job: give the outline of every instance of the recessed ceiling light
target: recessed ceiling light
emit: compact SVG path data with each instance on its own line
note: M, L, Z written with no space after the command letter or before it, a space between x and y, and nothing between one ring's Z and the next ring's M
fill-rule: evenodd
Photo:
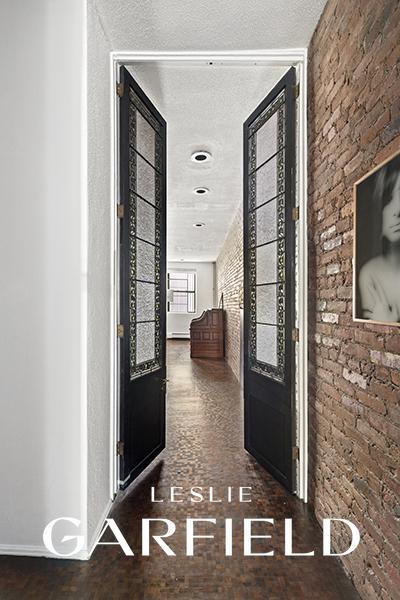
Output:
M201 150L203 151L197 151L191 154L191 160L195 162L202 163L207 162L211 160L211 155L209 152L205 151Z
M209 189L205 187L198 187L194 189L194 193L198 194L199 195L203 195L208 193L209 191Z
M193 226L194 227L200 228L201 227L205 226L205 223L199 222L198 223L194 223Z

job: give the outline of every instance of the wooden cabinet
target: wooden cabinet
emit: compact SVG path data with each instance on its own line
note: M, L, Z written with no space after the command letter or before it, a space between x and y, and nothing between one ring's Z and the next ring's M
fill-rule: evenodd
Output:
M190 349L192 358L216 358L220 359L224 357L224 313L223 309L210 309L205 311L199 318L193 319L190 325Z

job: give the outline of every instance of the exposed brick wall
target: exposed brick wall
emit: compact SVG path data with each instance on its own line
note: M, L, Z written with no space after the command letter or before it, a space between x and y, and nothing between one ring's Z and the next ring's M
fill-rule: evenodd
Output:
M243 233L242 206L240 206L235 216L223 246L216 262L217 301L223 292L224 308L226 312L225 349L226 359L238 380L240 380L240 303L243 291Z
M398 480L400 427L400 329L393 327L352 322L352 265L353 219L352 184L400 147L400 3L393 0L329 0L310 45L309 52L309 222L310 276L309 284L310 360L309 418L310 424L310 495L318 518L329 516L347 517L361 528L362 541L356 552L342 559L362 598L400 598L399 553L400 487ZM338 534L335 544L339 546L347 541Z

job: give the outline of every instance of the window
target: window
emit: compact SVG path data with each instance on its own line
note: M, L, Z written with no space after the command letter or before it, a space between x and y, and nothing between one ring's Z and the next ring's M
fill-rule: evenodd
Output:
M172 271L168 273L168 311L175 313L195 313L195 296L196 292L195 287L195 272Z

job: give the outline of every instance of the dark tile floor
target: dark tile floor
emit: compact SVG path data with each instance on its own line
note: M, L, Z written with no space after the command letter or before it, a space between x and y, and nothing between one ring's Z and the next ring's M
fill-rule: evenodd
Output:
M0 600L15 599L60 599L69 598L101 600L153 599L290 600L294 599L321 600L354 600L358 596L336 558L320 557L322 537L319 527L309 510L299 501L288 493L243 450L243 421L240 388L230 370L222 361L190 360L187 341L171 341L168 346L169 382L167 406L167 448L136 482L116 499L112 515L135 553L135 557L125 557L117 546L102 546L97 548L91 560L86 562L15 557L0 557ZM171 486L183 486L186 491L192 486L213 487L220 497L228 487L252 486L252 503L177 503L150 503L150 488L156 486L158 498L165 498ZM166 541L176 553L176 557L167 557L157 545L151 545L151 557L141 556L141 518L169 518L176 524L176 533ZM267 532L264 527L254 533L272 533L271 540L253 540L253 551L267 551L274 547L275 556L243 557L242 522L246 518L274 518L277 524ZM201 533L215 533L215 539L195 540L195 557L185 556L185 517L217 518L217 525L198 525ZM310 558L290 558L283 555L283 520L293 517L294 551L318 549L317 556ZM224 557L224 518L233 518L233 557Z

